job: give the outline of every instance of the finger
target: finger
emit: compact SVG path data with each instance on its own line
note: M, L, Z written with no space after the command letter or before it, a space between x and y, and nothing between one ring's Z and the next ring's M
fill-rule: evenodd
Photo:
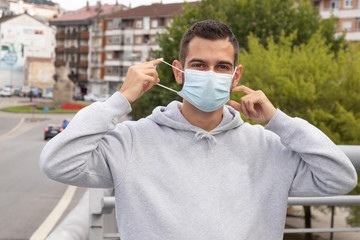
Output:
M249 119L247 118L249 118L249 114L245 106L233 100L231 100L227 103L236 110L243 114L244 114L245 118Z
M155 80L159 79L158 78L158 74L156 70L154 69L143 69L142 72L142 74L149 75L147 76L152 76L154 79Z
M163 58L161 58L148 62L150 63L155 67L156 66L162 62L163 60Z
M233 100L229 100L231 101L228 101L228 105L234 108L235 110L240 111L241 104Z
M240 86L237 86L232 89L232 92L242 92L248 95L249 94L255 91L243 85Z

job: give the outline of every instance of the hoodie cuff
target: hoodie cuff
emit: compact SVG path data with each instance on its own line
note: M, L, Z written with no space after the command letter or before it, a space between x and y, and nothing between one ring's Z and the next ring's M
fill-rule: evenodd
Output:
M119 117L123 116L131 112L132 110L130 103L128 101L124 95L117 91L105 101L106 104L113 113L115 115Z
M294 130L292 126L292 120L293 118L287 115L279 109L278 108L276 112L274 115L267 125L265 127L266 129L271 131L277 134L282 140L283 141L287 139L288 137Z

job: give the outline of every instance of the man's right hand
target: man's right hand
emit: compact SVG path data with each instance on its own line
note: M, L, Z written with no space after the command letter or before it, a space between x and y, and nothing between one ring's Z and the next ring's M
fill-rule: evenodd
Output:
M144 93L150 89L156 84L160 82L156 69L155 70L156 65L160 64L162 60L159 59L147 62L137 65L131 66L128 70L125 80L122 86L119 91L121 93L125 96L130 103L134 102L137 99Z

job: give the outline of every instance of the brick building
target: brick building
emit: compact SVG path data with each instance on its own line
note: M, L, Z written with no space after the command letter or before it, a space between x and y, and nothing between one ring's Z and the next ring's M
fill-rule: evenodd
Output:
M69 78L74 82L76 87L75 91L83 94L87 94L88 80L89 59L90 57L89 50L91 45L90 28L93 19L102 14L124 9L126 7L118 4L110 5L106 4L102 6L99 0L96 6L90 6L88 5L78 10L74 11L68 12L61 16L50 21L50 25L55 26L57 30L56 36L55 61L55 68L56 70L63 66L69 61L70 71Z
M319 13L322 18L328 18L333 15L338 18L337 31L339 34L346 30L346 40L351 41L360 41L360 0L313 0L315 6L319 7Z
M119 89L125 78L128 68L133 65L149 60L151 51L160 48L155 41L157 33L163 33L172 22L174 14L181 13L183 4L182 3L170 4L161 4L160 3L145 6L141 6L123 11L119 11L103 15L95 19L93 22L91 33L91 40L92 46L90 52L91 56L89 86L90 92L97 94L111 94Z

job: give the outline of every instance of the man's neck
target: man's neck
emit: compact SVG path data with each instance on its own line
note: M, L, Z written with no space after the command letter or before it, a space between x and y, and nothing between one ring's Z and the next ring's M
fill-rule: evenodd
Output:
M203 129L208 132L212 130L218 126L222 120L223 108L223 107L213 112L204 112L191 105L191 104L186 101L184 101L180 111L187 121L193 125Z

